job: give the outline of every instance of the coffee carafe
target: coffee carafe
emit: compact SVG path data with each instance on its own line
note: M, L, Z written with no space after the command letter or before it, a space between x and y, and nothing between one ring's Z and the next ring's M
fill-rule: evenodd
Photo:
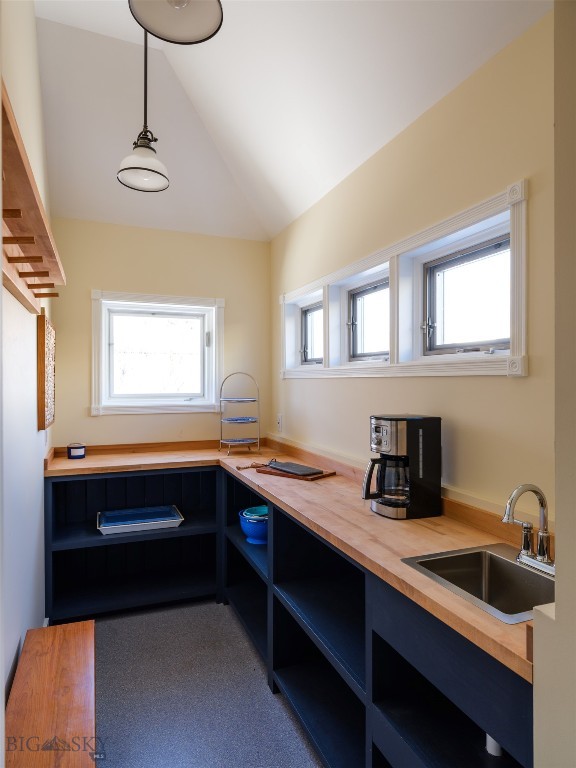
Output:
M362 498L371 500L371 510L386 517L401 519L437 516L441 514L441 419L437 417L402 415L395 416L381 415L370 417L371 431L371 451L380 454L379 458L371 458L364 479ZM376 468L375 489L371 490L374 472Z

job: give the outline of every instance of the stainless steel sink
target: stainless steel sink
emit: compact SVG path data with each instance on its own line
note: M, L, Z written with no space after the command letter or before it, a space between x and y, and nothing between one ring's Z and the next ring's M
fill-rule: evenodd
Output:
M444 552L402 559L407 564L509 625L533 619L533 606L554 602L554 578L516 562L518 550L508 544L494 544L480 547Z

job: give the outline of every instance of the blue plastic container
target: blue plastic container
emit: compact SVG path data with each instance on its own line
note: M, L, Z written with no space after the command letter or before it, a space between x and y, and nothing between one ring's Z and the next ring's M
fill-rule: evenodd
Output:
M267 543L268 531L267 507L256 508L254 507L239 512L240 527L246 537L248 543L261 545ZM259 512L255 511L260 509L265 510L260 514L263 516L258 516Z

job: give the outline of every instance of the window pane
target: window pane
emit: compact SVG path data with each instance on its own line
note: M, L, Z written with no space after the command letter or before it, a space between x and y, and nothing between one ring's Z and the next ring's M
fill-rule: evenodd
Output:
M308 361L315 360L322 360L323 356L323 307L304 310L304 359Z
M389 351L389 338L390 334L389 317L389 289L387 285L383 285L377 289L357 294L353 297L353 316L356 324L354 328L353 356L382 354Z
M508 247L478 259L460 262L437 270L435 274L435 301L436 345L472 344L490 340L508 339L510 335L510 249Z
M203 317L180 317L161 315L112 314L111 379L111 394L116 395L180 395L185 394L202 395L203 337Z

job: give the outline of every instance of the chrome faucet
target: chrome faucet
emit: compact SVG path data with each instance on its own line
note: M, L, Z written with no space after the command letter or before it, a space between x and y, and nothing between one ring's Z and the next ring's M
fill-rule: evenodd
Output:
M555 575L555 567L554 562L550 557L550 534L548 530L548 510L546 498L542 490L537 486L530 484L521 484L513 491L507 502L502 522L522 525L522 541L520 553L518 554L517 561L551 575ZM514 512L517 501L525 492L533 492L537 497L539 504L539 529L537 539L536 554L532 546L532 523L515 519Z

